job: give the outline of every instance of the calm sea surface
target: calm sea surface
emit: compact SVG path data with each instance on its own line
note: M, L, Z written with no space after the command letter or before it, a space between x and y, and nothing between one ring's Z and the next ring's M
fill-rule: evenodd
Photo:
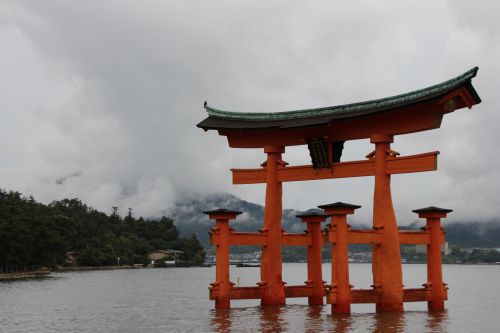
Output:
M306 305L307 299L289 299L287 307L261 309L256 301L233 301L231 311L214 311L212 302L208 300L208 285L214 278L215 268L182 268L58 273L49 278L10 282L0 282L0 332L267 332L439 332L500 332L500 266L444 265L444 276L449 288L449 300L446 304L447 311L437 314L429 314L426 310L426 303L405 303L406 312L401 314L374 314L374 305L353 305L354 314L349 317L333 318L330 314L330 306L310 307ZM371 281L371 266L367 264L350 264L351 284L358 288L369 288ZM404 265L404 283L406 287L420 287L425 281L426 265ZM303 283L306 279L305 264L284 264L283 271L285 281L289 284ZM231 266L232 281L236 282L239 276L240 285L252 285L258 280L259 268L238 268ZM329 282L330 264L324 264L324 279Z

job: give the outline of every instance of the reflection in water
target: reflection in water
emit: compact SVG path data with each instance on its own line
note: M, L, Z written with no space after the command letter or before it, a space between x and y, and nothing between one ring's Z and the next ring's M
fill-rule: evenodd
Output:
M383 333L381 332L395 333L411 331L424 332L447 332L446 324L447 316L447 311L434 312L420 311L410 311L408 312L384 313L379 313L373 314L374 318L374 323L371 329L372 332Z
M415 311L391 313L355 313L351 315L330 315L330 306L287 305L282 307L276 306L236 308L228 310L211 310L212 314L210 331L222 333L235 332L260 332L264 333L285 332L336 332L341 333L366 331L380 333L419 332L446 332L448 328L448 315L446 311L440 312Z
M307 307L306 313L305 324L305 332L308 333L313 333L318 332L322 329L324 321L323 320L323 306L319 305L313 305L315 306L311 306Z
M283 315L285 311L285 307L277 306L264 306L260 308L260 320L261 318L260 327L260 332L264 333L285 332L286 330L284 317Z
M347 314L334 314L336 315L332 315L332 319L335 326L334 327L334 332L339 333L341 333L350 332L353 322L353 317Z
M287 307L273 306L267 306L265 307L233 308L231 309L217 310L212 310L211 331L220 333L233 332L241 332L254 331L266 333L283 332L288 331L284 314L288 312Z
M427 316L427 323L426 327L428 332L445 332L447 331L446 327L447 327L448 314L446 310L442 310L444 311L437 311L429 312Z
M217 332L225 333L226 332L231 332L231 320L230 316L231 314L231 310L229 309L215 309L211 311L213 312L213 314L211 322L212 330L212 331ZM239 309L235 309L232 311L236 311Z
M283 332L289 331L287 327L287 321L285 317L285 314L290 312L292 307L269 306L259 307L240 308L236 308L225 310L212 310L211 331L220 333L245 331L254 331L266 333ZM301 311L306 311L302 307ZM254 320L258 317L258 321Z
M377 313L374 315L375 321L374 325L371 332L382 333L395 333L404 332L406 327L405 314L404 312L389 312L387 313Z

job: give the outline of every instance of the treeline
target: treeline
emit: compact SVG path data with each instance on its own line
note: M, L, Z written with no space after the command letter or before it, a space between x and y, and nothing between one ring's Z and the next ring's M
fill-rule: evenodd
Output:
M77 262L80 266L116 265L119 257L121 264L144 264L148 262L147 256L151 251L170 249L184 251L183 259L187 261L203 262L205 255L204 250L195 235L187 239L179 239L179 233L172 220L166 217L153 220L133 217L131 209L125 218L118 216L117 209L113 207L113 213L109 215L91 208L77 199L66 199L46 205L37 202L31 197L24 197L20 193L0 190L0 269L5 270L5 267L38 267L42 266L53 267L64 263L67 252L76 252Z
M452 252L448 255L443 257L443 262L448 263L468 263L472 264L481 263L500 263L500 252L495 249L474 249L471 251L465 251L457 247L452 247Z

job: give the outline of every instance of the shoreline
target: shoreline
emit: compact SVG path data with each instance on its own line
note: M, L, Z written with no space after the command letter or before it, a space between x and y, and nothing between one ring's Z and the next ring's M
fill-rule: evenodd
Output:
M59 267L53 271L56 272L75 272L82 271L111 270L135 269L141 269L146 267L132 266L127 266L123 265L125 266L83 266L63 267Z
M52 271L47 270L33 271L9 273L0 273L0 282L3 281L17 280L50 277L51 273L72 272L99 271L119 270L138 269L167 268L176 268L199 267L207 267L216 266L213 263L208 265L179 266L163 267L151 267L129 266L87 266L65 267L59 267ZM500 265L497 263L443 263L443 265L468 265L472 266L477 265L484 265L491 266ZM427 264L424 262L412 262L403 264L410 264L408 265L417 264ZM357 262L354 264L372 264L369 262ZM298 263L303 264L306 262L283 262L286 263ZM323 262L323 264L328 264L331 262ZM257 266L244 266L247 267L259 267Z
M0 281L5 281L23 279L27 279L45 277L49 276L52 272L47 270L43 270L41 271L29 271L25 272L5 273L0 273Z
M189 262L179 262L175 264L177 265L161 267L143 266L131 266L127 265L119 266L80 266L64 267L60 266L52 272L69 272L90 271L116 270L135 269L141 269L164 268L171 268L194 267L210 267L206 264L202 264Z

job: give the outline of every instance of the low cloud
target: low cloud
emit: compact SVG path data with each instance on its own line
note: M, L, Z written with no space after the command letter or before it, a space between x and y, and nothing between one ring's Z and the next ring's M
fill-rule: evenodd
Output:
M227 191L250 201L264 203L264 186L232 186L230 167L256 167L266 158L261 150L229 150L226 140L213 132L205 133L194 126L205 117L203 101L224 109L247 111L275 111L341 104L398 94L438 83L478 65L481 71L473 82L484 102L470 110L460 110L446 116L440 130L397 137L393 148L403 154L440 150L439 172L393 176L394 203L401 221L410 222L416 218L410 210L432 204L455 209L452 219L489 219L499 215L499 178L500 158L497 152L499 114L498 87L500 49L496 2L473 6L466 2L369 2L329 3L277 1L212 2L158 1L71 2L51 0L40 2L6 0L0 3L0 41L3 46L0 58L0 107L2 118L0 125L0 187L22 191L46 202L67 197L78 197L96 208L110 211L112 206L118 206L123 214L132 206L135 215L159 215L185 194ZM345 201L363 205L356 218L367 222L371 217L373 179L361 179L284 184L284 207L303 210L334 201ZM372 148L366 140L346 143L345 160L362 159ZM284 159L295 164L308 162L308 154L304 148L287 149Z

